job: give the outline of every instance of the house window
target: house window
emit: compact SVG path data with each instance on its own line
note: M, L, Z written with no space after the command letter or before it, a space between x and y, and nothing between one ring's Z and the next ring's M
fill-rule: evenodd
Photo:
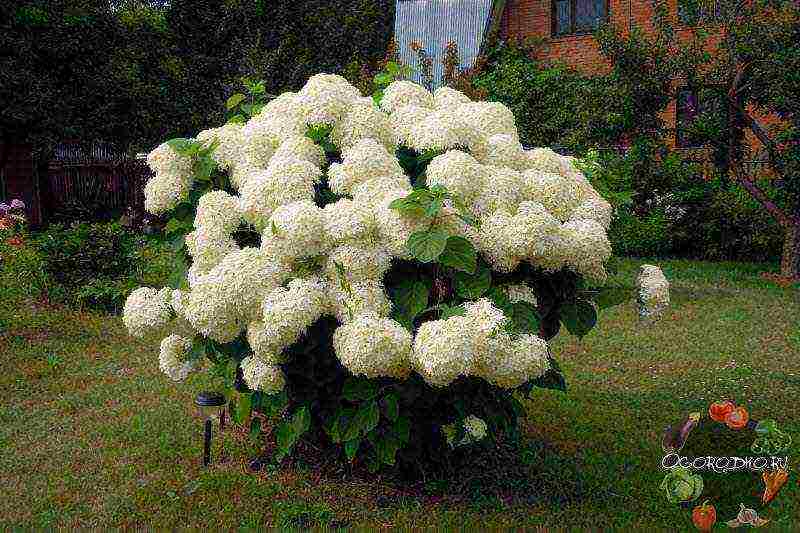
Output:
M598 28L601 23L605 21L608 14L607 0L552 0L552 33L557 36L562 35L591 33Z
M688 25L696 25L703 22L710 22L719 19L721 15L721 0L715 0L711 3L707 0L678 0L677 7L678 20L682 23Z

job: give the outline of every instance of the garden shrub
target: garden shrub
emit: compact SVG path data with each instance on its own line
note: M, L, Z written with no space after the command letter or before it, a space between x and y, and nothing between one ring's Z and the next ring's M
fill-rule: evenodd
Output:
M352 461L357 458L373 469L399 464L410 471L422 464L441 465L452 448L514 442L523 405L519 399L535 386L565 390L565 380L547 342L563 327L582 337L596 324L598 306L610 305L598 288L606 279L604 264L611 252L606 234L612 210L570 159L545 148L523 150L511 110L496 102L475 102L450 87L432 93L415 83L395 80L402 70L391 62L375 79L373 98L365 97L340 75L313 75L300 91L262 102L263 84L248 83L248 93L229 98L230 122L188 138L169 140L150 153L147 161L155 173L144 189L148 211L170 218L165 229L179 255L169 287L140 287L127 298L122 319L132 336L161 335L159 366L173 381L205 366L225 382L232 417L258 436L263 419L272 420L278 461L290 453L299 439L310 439Z
M645 215L636 215L627 208L620 208L616 212L609 231L609 235L615 254L624 256L645 257L661 257L668 256L674 251L670 232L670 224L663 210L659 209L651 211Z
M54 281L66 287L79 287L96 278L107 278L114 279L122 277L130 271L136 247L135 237L118 223L79 223L69 227L54 223L38 237L38 246L47 263L47 268Z
M567 144L570 132L578 128L581 119L576 112L582 105L583 95L592 85L592 80L562 64L537 61L530 57L540 43L523 44L512 42L502 42L488 54L486 69L473 79L473 85L486 91L488 100L501 102L514 112L521 142L528 146L546 146L558 144Z
M681 202L683 215L672 225L671 231L674 237L676 255L711 260L729 260L767 262L776 261L780 258L783 241L781 229L777 223L747 192L737 185L722 187L717 179L706 184L702 195L695 196L693 201Z
M46 289L46 296L52 301L109 312L119 312L127 296L134 287L143 282L165 283L168 277L165 273L170 266L163 264L170 259L164 244L134 233L117 222L107 223L79 223L68 227L55 223L35 238L36 252L41 261L49 283Z
M4 238L0 243L0 298L5 302L19 302L31 297L35 298L47 292L49 279L46 272L43 259L36 248L27 239L23 244L17 245L10 244Z
M0 300L5 304L14 304L32 296L36 297L44 292L48 284L48 279L41 256L31 242L24 210L25 206L19 199L11 201L10 205L0 202Z

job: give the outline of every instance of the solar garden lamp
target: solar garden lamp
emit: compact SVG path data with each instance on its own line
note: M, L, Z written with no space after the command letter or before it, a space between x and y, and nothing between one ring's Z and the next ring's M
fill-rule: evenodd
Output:
M212 419L215 415L219 416L221 427L224 423L224 406L226 402L225 398L221 393L205 391L198 394L195 400L196 405L205 419L204 428L204 446L203 465L208 466L211 462Z

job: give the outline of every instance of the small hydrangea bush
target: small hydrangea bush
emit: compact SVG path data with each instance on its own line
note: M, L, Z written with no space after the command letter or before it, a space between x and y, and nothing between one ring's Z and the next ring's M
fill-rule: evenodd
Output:
M604 264L613 253L606 234L613 210L582 175L575 160L546 148L522 149L512 113L501 103L474 101L448 86L431 92L412 82L395 79L399 70L393 64L376 78L377 91L366 98L340 75L316 74L300 89L259 104L263 86L248 81L251 95L234 95L227 103L236 115L223 126L200 132L194 139L171 139L150 153L147 160L155 174L145 187L147 211L171 217L166 228L185 260L177 265L171 288L137 288L126 301L123 320L132 335L162 334L160 368L177 382L204 365L236 385L236 414L257 434L262 416L270 417L279 461L302 437L337 449L349 460L361 459L373 470L400 462L404 467L438 459L456 447L515 438L523 406L519 399L537 386L565 390L565 380L547 343L562 327L582 337L595 325L601 287L606 279Z

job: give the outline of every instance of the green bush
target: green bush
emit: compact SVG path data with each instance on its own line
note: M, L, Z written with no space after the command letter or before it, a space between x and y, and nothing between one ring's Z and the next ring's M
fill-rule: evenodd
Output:
M54 281L66 287L81 287L98 278L118 279L130 273L138 242L135 236L117 223L104 224L98 223L80 223L69 227L54 223L37 240L39 249L45 259L47 271Z
M125 299L130 292L136 288L138 284L136 280L130 277L114 280L102 278L91 280L86 284L77 288L74 293L74 300L78 306L101 310L113 313L119 313L123 307Z
M530 56L536 45L521 45L513 43L500 43L488 56L487 69L473 80L475 86L486 91L488 100L503 102L514 113L521 143L528 146L550 146L570 143L567 139L571 131L579 127L580 117L575 111L581 104L581 95L592 86L592 80L563 65L557 64L546 64L533 60Z
M49 278L46 271L44 261L39 251L26 240L21 246L10 245L4 240L0 240L0 300L8 303L21 301L32 296L38 297L47 292L49 284Z
M674 151L661 155L650 143L638 143L623 155L613 152L590 151L583 158L582 170L593 185L616 209L609 235L615 254L634 256L676 256L710 260L734 260L773 261L780 257L782 244L781 228L746 191L736 185L727 185L718 178L704 180L696 165ZM769 194L774 194L768 183L760 185Z
M738 186L722 187L717 179L701 185L704 189L700 194L688 195L684 202L685 213L673 225L676 255L711 260L733 260L774 261L780 258L783 242L782 230L775 220L744 190Z
M637 216L625 207L617 210L609 231L609 238L612 244L615 255L640 257L649 256L667 256L672 254L673 246L670 231L670 224L663 210L655 210L643 216Z
M81 223L69 227L53 225L35 239L36 254L41 262L41 268L49 282L41 293L51 301L115 313L120 311L128 294L139 284L164 285L171 267L169 247L160 241L134 234L118 223Z

